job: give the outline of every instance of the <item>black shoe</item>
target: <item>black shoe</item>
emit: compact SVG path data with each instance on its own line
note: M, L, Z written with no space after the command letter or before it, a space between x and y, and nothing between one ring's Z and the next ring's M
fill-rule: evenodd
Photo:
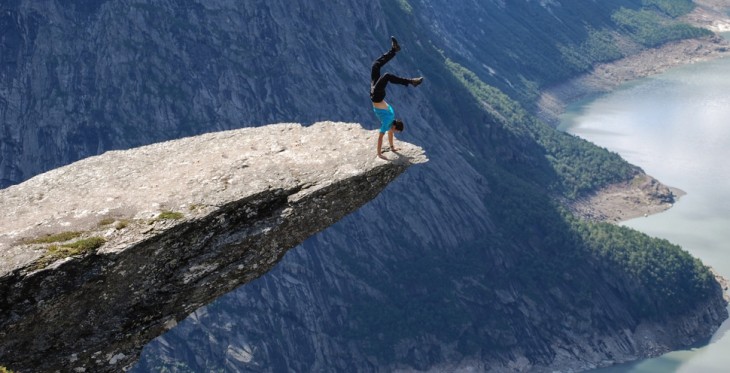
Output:
M412 86L416 87L417 86L421 84L424 78L423 77L419 77L410 80Z
M400 51L401 48L400 47L397 41L394 36L391 36L391 41L392 45L391 46L391 50L393 50L396 52Z

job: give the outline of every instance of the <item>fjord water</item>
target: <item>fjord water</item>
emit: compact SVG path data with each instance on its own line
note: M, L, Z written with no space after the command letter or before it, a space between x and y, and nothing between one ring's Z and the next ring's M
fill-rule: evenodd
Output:
M630 83L609 94L572 105L562 118L561 129L615 152L667 185L681 189L687 193L669 210L663 213L622 223L653 236L667 239L681 246L726 278L730 278L730 58L679 67L662 74ZM730 322L726 321L707 344L696 348L669 353L658 358L596 370L601 373L614 372L730 372Z

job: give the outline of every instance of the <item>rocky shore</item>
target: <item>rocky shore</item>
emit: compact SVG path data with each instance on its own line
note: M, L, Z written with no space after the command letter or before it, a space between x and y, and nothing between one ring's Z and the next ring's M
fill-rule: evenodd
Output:
M640 174L630 181L610 185L589 196L574 201L569 206L573 213L585 219L595 221L618 222L662 212L672 207L675 202L686 193L678 189L667 187L647 174Z
M597 95L608 93L624 83L664 72L673 67L730 56L730 42L718 34L704 38L683 40L667 44L659 48L647 49L619 60L597 65L591 72L544 90L539 97L536 115L545 122L556 126L559 122L559 115L565 111L568 104ZM667 210L685 193L678 189L665 186L650 176L642 173L630 181L610 185L588 196L570 203L569 208L577 215L589 220L597 221L618 222L642 216L646 216ZM725 12L730 6L730 0L700 0L695 2L697 6L694 11L682 18L685 22L717 32L730 32L730 19Z
M548 123L556 125L560 114L564 112L569 103L600 94L606 93L629 81L661 73L673 67L730 56L730 42L717 34L709 37L684 40L668 43L658 48L631 51L641 47L625 45L627 57L607 63L597 64L591 72L543 90L537 104L536 115ZM695 26L705 28L716 33L730 31L730 19L726 12L730 7L730 0L697 0L695 9L680 19Z
M559 115L564 112L568 104L590 97L610 92L622 84L630 81L664 72L673 67L730 56L730 43L722 37L714 35L709 37L674 42L655 49L648 49L617 61L597 65L592 72L575 78L547 89L542 92L539 99L536 114L542 120L553 125L557 125L559 121Z

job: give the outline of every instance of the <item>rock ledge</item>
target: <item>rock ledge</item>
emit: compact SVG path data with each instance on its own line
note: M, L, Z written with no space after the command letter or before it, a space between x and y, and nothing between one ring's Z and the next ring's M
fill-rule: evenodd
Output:
M421 148L400 141L400 153L387 152L390 162L375 157L376 131L366 131L356 124L322 122L306 127L296 124L282 124L208 134L122 151L107 152L37 176L25 182L0 191L0 364L19 371L118 371L135 362L141 347L196 309L223 294L264 274L291 248L370 201L410 165L428 161ZM79 243L91 241L98 243L87 248Z

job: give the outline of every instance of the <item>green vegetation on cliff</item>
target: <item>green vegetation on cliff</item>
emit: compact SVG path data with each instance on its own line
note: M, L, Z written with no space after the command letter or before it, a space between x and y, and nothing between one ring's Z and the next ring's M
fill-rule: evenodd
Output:
M23 244L34 245L42 245L41 249L44 250L43 255L34 263L33 268L38 269L44 268L55 261L64 258L88 252L96 249L100 247L106 242L104 238L100 237L91 237L74 240L86 234L85 232L73 231L67 231L40 237L22 241Z
M556 130L527 113L520 104L484 82L474 73L447 58L445 64L448 69L479 103L521 142L534 141L539 147L534 157L544 157L555 173L543 173L535 160L509 161L506 165L510 172L489 167L485 174L498 176L491 177L495 198L487 198L484 202L490 205L497 216L502 229L517 243L530 236L555 250L547 261L543 255L539 260L525 259L518 275L524 282L536 278L535 286L541 288L557 276L585 262L584 258L625 276L626 286L636 290L631 296L631 301L643 317L659 319L668 313L674 315L689 311L695 305L713 294L713 278L707 267L679 247L664 240L652 238L634 230L610 224L584 222L565 212L544 196L543 185L569 199L582 196L613 183L631 180L640 170L616 154L579 138Z
M387 263L396 269L369 282L381 300L376 303L366 297L351 304L345 336L349 340L360 340L368 354L383 364L399 362L425 369L415 358L398 356L398 345L404 340L415 340L424 335L443 341L458 341L456 348L463 355L513 348L524 337L515 318L516 311L535 318L532 333L560 333L554 326L572 322L560 318L567 309L584 309L580 326L570 324L574 332L598 333L621 322L635 323L647 321L667 322L688 313L718 294L717 284L707 267L678 246L631 229L607 223L593 223L580 220L564 210L537 185L501 168L483 165L490 189L483 202L488 205L498 233L475 241L465 242L441 256L416 255L403 263ZM629 317L624 321L610 320L597 309L615 307L614 292L620 292L621 303ZM352 258L346 263L355 277L367 276L372 264ZM530 310L524 304L539 304L551 310ZM469 278L454 290L452 283ZM479 309L489 310L489 314L481 313Z
M620 28L625 30L629 34L633 40L647 47L655 47L666 43L672 41L710 35L713 33L708 30L677 22L673 20L660 17L657 13L646 10L632 10L621 8L612 15L612 18Z
M503 6L488 3L480 7L447 3L446 0L434 0L437 5L432 8L415 1L406 19L412 21L420 13L442 27L456 25L463 34L459 44L434 42L437 48L444 50L451 59L473 72L486 83L499 89L528 108L534 103L538 90L588 71L597 63L616 60L635 50L636 46L653 47L672 41L710 35L709 31L686 24L676 18L693 10L694 4L688 0L621 0L598 2L541 2L519 1L506 2ZM432 9L446 6L458 9L451 12L437 12ZM549 12L550 16L535 17L534 15ZM430 39L439 40L441 35L435 34ZM464 54L465 46L475 45ZM430 32L429 28L423 27L425 33Z
M668 310L669 314L681 314L691 310L700 302L713 294L714 277L708 268L703 265L701 261L667 240L652 238L635 230L606 223L592 223L582 222L572 219L573 228L592 255L613 269L624 274L626 281L632 283L639 291L628 294L632 302L644 317L659 317Z
M690 12L694 9L695 5L691 0L642 0L642 3L645 7L650 8L655 7L669 16L675 18L686 14Z
M550 189L571 198L579 197L609 184L630 180L637 172L636 168L625 161L617 154L598 147L586 141L566 133L557 131L529 114L516 102L497 89L488 85L482 81L472 72L452 61L447 59L445 63L447 68L472 95L479 102L515 136L523 142L534 141L542 147L536 156L546 158L557 177L543 176L539 181L548 185ZM525 168L523 175L544 175L533 164L520 165Z
M489 191L482 201L489 209L497 234L475 241L463 242L460 248L442 256L421 256L408 260L408 266L392 262L394 270L370 283L383 299L379 302L363 301L352 304L346 337L364 342L368 353L383 363L401 362L422 369L417 358L398 356L398 343L426 335L437 340L457 340L457 351L467 356L478 352L509 350L526 338L515 324L513 308L526 303L549 305L555 308L583 309L586 313L581 322L593 330L611 328L601 313L591 309L609 308L610 294L620 289L632 323L641 320L664 321L685 314L717 294L717 286L709 269L678 246L627 228L605 223L591 223L576 218L559 205L555 197L578 198L609 184L631 180L640 170L615 154L579 138L556 130L530 115L520 102L504 93L502 84L492 85L495 76L483 77L450 57L448 52L412 51L419 67L431 77L437 77L444 98L460 102L459 130L472 134L482 155L473 159L473 165L485 176ZM616 9L612 18L628 36L648 47L679 38L692 37L705 34L649 10ZM577 71L589 68L596 62L622 57L610 29L590 29L582 41L562 44L560 56L546 63L550 66L567 63ZM536 334L567 321L552 312L539 312ZM670 6L684 1L646 1L645 5L667 13L680 11ZM368 276L370 264L352 260L347 264L357 278ZM532 48L524 45L518 50L503 50L501 58L511 58ZM434 102L442 113L450 115L453 110L447 102ZM470 278L455 291L449 284L459 278ZM491 310L489 316L475 311L473 305ZM642 28L631 29L628 25L636 20ZM535 55L532 66L545 62ZM540 82L550 81L550 75L542 75ZM519 308L528 318L530 310ZM500 268L508 268L508 274L500 273ZM393 22L407 27L401 19ZM667 32L662 39L654 34ZM520 70L512 75L524 76ZM475 109L464 102L475 103ZM530 85L527 79L520 84Z
M24 243L29 244L41 244L61 242L68 241L77 238L83 234L83 232L70 231L63 232L49 235L24 241Z

